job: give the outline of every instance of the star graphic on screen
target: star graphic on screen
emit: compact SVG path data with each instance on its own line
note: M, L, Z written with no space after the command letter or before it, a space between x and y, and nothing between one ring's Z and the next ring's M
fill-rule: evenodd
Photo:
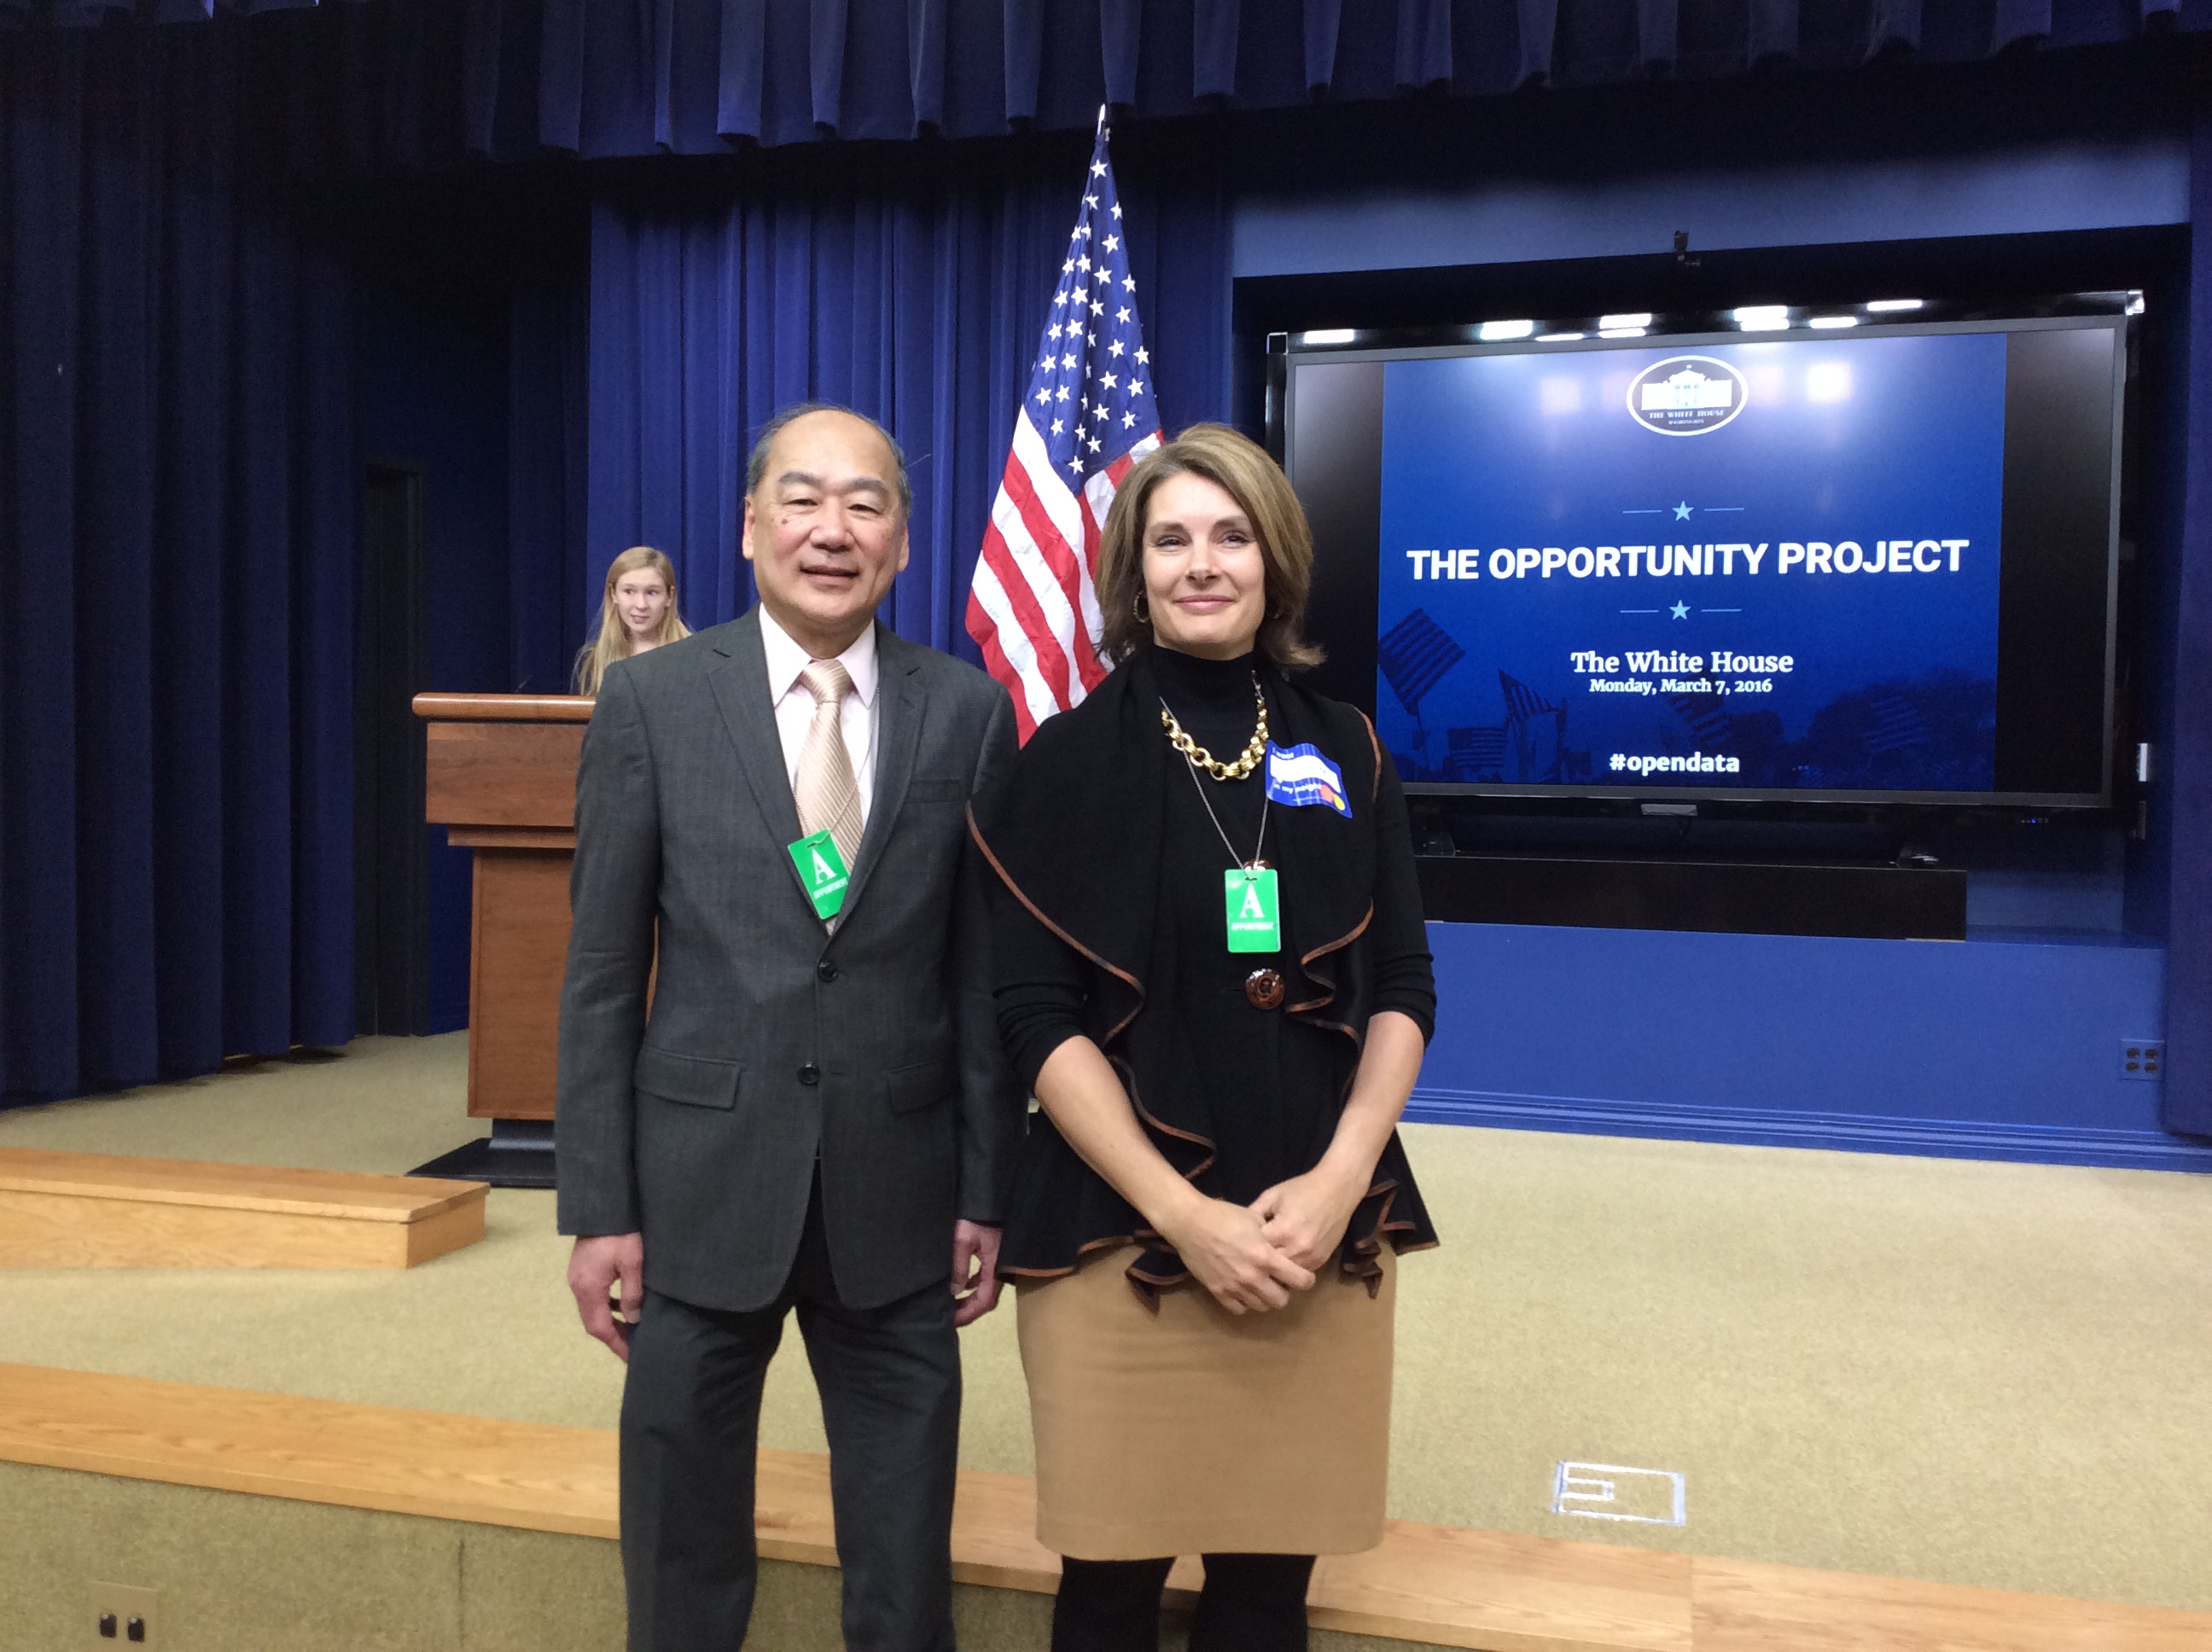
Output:
M1692 507L1685 502L1681 502L1673 508L1676 520L1686 520L1692 513Z
M1686 618L1688 612L1686 604L1678 600L1669 610L1673 617L1679 619Z

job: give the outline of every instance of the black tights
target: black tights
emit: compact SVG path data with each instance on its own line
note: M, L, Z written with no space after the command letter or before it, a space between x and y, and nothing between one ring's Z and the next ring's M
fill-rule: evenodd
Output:
M1314 1556L1211 1552L1204 1556L1205 1582L1189 1633L1189 1652L1307 1652L1305 1601ZM1158 1652L1162 1594L1173 1558L1127 1561L1091 1561L1066 1558L1054 1613L1051 1652Z

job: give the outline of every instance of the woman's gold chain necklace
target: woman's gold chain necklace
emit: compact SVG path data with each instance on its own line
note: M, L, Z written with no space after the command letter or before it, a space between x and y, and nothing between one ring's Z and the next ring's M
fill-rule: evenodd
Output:
M1162 721L1171 745L1195 768L1202 768L1216 781L1240 780L1253 773L1265 756L1270 733L1263 691L1255 674L1254 680L1258 722L1252 738L1239 758L1225 762L1216 759L1208 750L1199 745L1182 728L1164 702L1161 712Z

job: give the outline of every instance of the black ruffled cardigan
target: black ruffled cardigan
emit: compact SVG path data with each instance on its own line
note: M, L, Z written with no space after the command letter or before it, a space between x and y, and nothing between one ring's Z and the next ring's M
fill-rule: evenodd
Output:
M1194 695L1203 671L1226 672L1241 685L1241 731L1250 730L1249 665L1224 667L1142 652L1121 666L1079 707L1044 723L1023 751L1006 798L992 818L972 823L976 841L1003 885L996 902L1003 1024L1026 1078L1066 1036L1089 1036L1109 1057L1149 1136L1172 1165L1206 1192L1226 1197L1217 1146L1237 1096L1204 1081L1200 1043L1218 1033L1220 995L1181 988L1158 1000L1146 984L1176 981L1175 944L1158 918L1164 856L1183 849L1162 842L1170 784L1189 784L1163 736L1159 717L1162 678ZM1286 977L1281 1070L1298 1087L1320 1086L1317 1139L1285 1144L1292 1175L1318 1161L1350 1090L1370 1017L1379 1007L1402 1010L1431 1032L1435 994L1420 925L1402 793L1365 717L1265 666L1259 668L1276 744L1311 744L1340 766L1352 812L1348 820L1323 807L1272 809L1266 854L1282 880L1284 946L1271 963ZM1071 1272L1085 1254L1135 1241L1141 1248L1126 1272L1142 1297L1190 1282L1181 1260L1038 1112L1030 1120L1000 1255L1001 1275L1042 1278ZM1380 1244L1404 1252L1437 1242L1399 1139L1394 1132L1338 1254L1342 1274L1378 1288ZM1048 945L1037 926L1081 960L1082 1000L1048 1036L1022 1036L1006 962ZM1390 937L1389 955L1376 957L1376 928ZM1228 864L1218 841L1203 851ZM1228 1014L1256 1016L1239 1001ZM1213 747L1233 751L1242 734Z

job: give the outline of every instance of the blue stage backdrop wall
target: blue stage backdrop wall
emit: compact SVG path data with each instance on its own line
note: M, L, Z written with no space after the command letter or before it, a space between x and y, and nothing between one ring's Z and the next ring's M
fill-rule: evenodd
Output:
M1978 938L1960 944L1432 923L1439 991L1438 1029L1407 1115L1418 1121L2212 1172L2212 1146L2160 1127L2160 1084L2124 1072L2125 1043L2158 1036L2163 1009L2164 950L2148 943Z
M2158 586L2144 595L2139 669L2155 686L2142 697L2158 757L2149 840L2124 875L2116 835L2091 865L2078 854L1972 872L1968 908L1978 938L1962 949L1741 936L1645 937L1608 931L1491 932L1437 925L1440 986L1468 1009L1467 1031L1440 1039L1425 1072L1419 1114L1431 1119L2128 1163L2212 1167L2201 1145L2167 1131L2212 1137L2212 744L2202 708L2212 704L2212 494L2202 437L2151 470L2172 497L2143 501L2144 531L2158 539ZM1755 155L1723 100L1692 145L1661 138L1632 167L1566 153L1539 167L1515 156L1471 159L1455 176L1419 175L1377 191L1326 178L1246 191L1235 209L1232 259L1237 278L1410 267L1520 263L1650 253L1681 228L1700 251L2192 225L2191 285L2158 320L2189 405L2145 409L2178 430L2205 428L2212 260L2205 247L2212 127L2146 98L2137 122L2109 110L2075 129L2011 111L1984 124L1992 143L1962 151L1947 119L1922 108L1827 155L1797 133ZM1854 1059L1838 1067L1781 1060L1775 1029L1808 1037L1839 1003L1891 1003L1900 979L1939 1015L1870 1015L1846 1041ZM1615 1060L1634 1004L1679 1000L1655 1061ZM2114 1054L2125 1038L2166 1040L2167 1083L2121 1082ZM2067 945L2002 931L2077 931ZM1713 994L1669 993L1676 982L1715 982ZM1747 995L1747 983L1779 980L1789 988ZM1526 987L1536 960L1547 988ZM1828 983L1801 999L1798 982Z
M732 618L752 601L749 568L738 554L745 460L756 432L779 408L809 398L842 402L882 421L902 440L915 488L911 558L883 616L903 636L978 660L963 622L972 572L1079 197L1088 138L939 153L912 162L828 168L781 157L669 180L626 179L603 189L593 213L588 591L596 593L614 555L632 544L652 544L673 558L687 621L696 629ZM1173 427L1226 414L1226 209L1209 166L1133 142L1115 161L1162 416Z
M184 48L157 62L146 36L126 33L90 50L0 55L0 343L7 375L0 396L0 1097L18 1102L210 1071L227 1054L344 1041L352 1032L352 551L356 517L346 281L331 236L278 176L257 164L264 113L236 99L227 54Z

